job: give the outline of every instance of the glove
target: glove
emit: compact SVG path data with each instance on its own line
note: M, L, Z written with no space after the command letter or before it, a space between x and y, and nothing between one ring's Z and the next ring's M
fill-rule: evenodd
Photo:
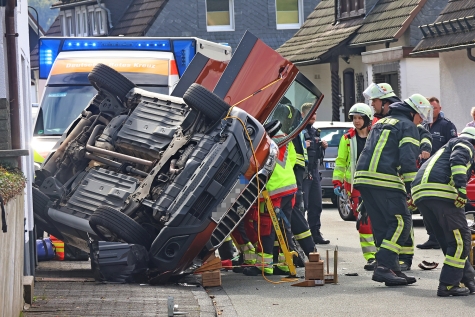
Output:
M341 188L343 187L341 182L339 181L333 181L334 189L335 196L336 195L341 197L342 196L341 192Z
M361 224L368 224L368 216L365 208L363 202L362 202L357 206L358 215L356 223L356 229L359 230Z
M412 199L412 197L410 197L409 199L408 197L407 204L408 208L412 213L417 210L417 206L414 203Z
M457 196L454 202L454 205L458 208L464 208L467 202L466 191L466 189L464 188L457 188Z

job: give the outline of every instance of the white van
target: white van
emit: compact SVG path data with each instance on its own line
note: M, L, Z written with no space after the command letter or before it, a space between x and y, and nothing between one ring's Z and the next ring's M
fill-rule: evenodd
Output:
M228 61L231 57L231 50L229 46L215 43L192 37L182 38L142 38L118 37L86 38L72 38L64 37L58 38L42 37L39 44L39 67L40 79L47 79L34 127L33 141L32 145L35 152L35 162L40 163L49 153L66 129L79 115L96 93L96 89L89 82L87 76L96 64L101 63L110 66L127 77L138 86L147 90L164 94L170 94L181 76L193 58L198 52L210 58L220 61Z

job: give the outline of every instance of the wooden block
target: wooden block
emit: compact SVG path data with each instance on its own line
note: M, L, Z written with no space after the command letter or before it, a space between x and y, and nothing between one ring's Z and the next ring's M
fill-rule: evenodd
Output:
M291 286L304 287L305 287L324 286L325 282L324 280L304 280L304 281L297 283L291 285Z
M319 253L315 252L311 252L308 257L310 262L318 262L320 261L320 257Z
M220 271L213 271L209 272L206 272L202 273L202 286L205 287L221 286L221 275Z
M325 274L324 277L325 283L334 283L334 274Z
M305 278L308 280L324 280L324 265L323 261L318 261L320 262L306 262L305 265Z
M221 259L218 257L214 257L213 259L206 262L199 268L196 271L195 269L195 273L200 273L208 271L211 271L220 270L222 267Z

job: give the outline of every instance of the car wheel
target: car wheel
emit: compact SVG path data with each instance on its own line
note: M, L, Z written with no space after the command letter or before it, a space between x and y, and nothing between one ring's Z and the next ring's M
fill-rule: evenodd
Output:
M106 241L119 241L121 240L131 244L138 244L144 246L148 250L151 244L152 240L147 231L141 225L131 218L113 207L107 206L99 206L90 218L89 223L91 227L100 239Z
M92 70L88 76L90 83L99 91L103 89L112 94L116 96L122 101L124 101L127 94L132 88L137 86L127 78L112 68L106 65L98 63Z
M214 122L222 118L225 113L230 109L230 105L225 102L220 98L216 95L208 90L204 87L198 84L194 83L188 89L184 94L183 98L187 105L193 109L199 111L212 121Z
M356 220L355 216L354 216L349 197L348 198L347 192L343 189L342 188L341 193L342 195L337 197L338 203L338 210L341 218L346 221L352 221Z

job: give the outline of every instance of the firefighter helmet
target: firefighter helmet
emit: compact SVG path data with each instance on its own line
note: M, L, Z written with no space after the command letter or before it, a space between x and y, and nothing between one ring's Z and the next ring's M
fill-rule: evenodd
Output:
M473 127L465 127L460 134L460 137L464 137L470 139L471 139L472 142L475 141L475 128Z
M403 101L408 104L411 108L419 114L423 120L429 123L432 123L433 119L433 108L429 101L428 102L427 98L419 94L414 94L412 95Z
M385 99L391 97L395 97L396 95L394 92L393 88L389 84L385 83L375 84L376 83L371 83L366 89L363 93L363 94L365 98L370 100L375 99Z
M348 115L349 118L351 119L352 116L356 114L367 117L371 120L373 120L373 112L371 107L366 104L362 103L355 103L350 109Z

